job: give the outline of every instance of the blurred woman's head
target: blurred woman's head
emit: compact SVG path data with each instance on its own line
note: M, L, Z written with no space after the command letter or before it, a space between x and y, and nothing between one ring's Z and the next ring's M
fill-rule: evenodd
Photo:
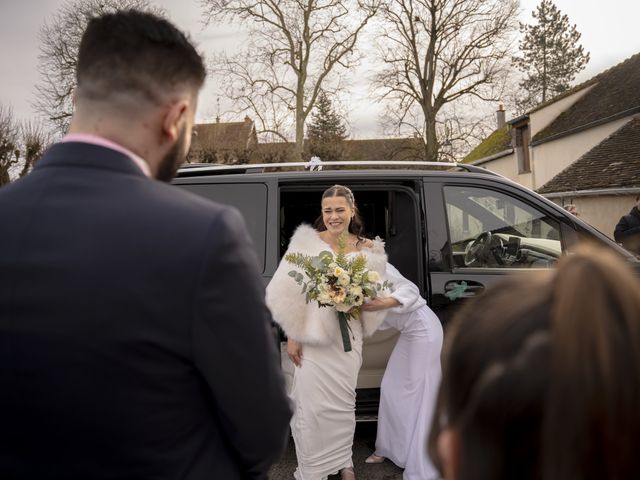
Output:
M364 227L356 205L354 195L350 189L341 185L334 185L324 191L321 202L321 214L315 222L314 225L317 230L322 231L326 230L336 236L346 231L356 235L360 239L362 239Z
M640 281L615 253L583 246L574 254L563 257L554 271L514 278L467 303L452 322L445 348L442 382L430 445L432 456L438 451L447 479L543 479L547 480L635 478L640 472L640 458L634 451L640 433Z

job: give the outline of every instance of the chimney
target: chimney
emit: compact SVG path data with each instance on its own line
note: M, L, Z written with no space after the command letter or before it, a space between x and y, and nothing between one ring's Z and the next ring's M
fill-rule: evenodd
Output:
M502 104L501 105L500 103L499 108L496 112L497 124L497 128L500 129L504 127L506 122L505 115L505 111Z

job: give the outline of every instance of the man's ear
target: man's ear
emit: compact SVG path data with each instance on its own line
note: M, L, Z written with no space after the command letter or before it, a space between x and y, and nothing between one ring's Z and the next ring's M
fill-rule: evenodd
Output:
M441 462L445 480L456 480L458 477L458 467L460 460L460 437L458 431L451 428L446 428L440 432L437 443L438 454Z
M188 108L188 104L186 100L180 100L173 103L166 112L163 121L163 134L172 142L177 141L180 130L179 126L187 112Z

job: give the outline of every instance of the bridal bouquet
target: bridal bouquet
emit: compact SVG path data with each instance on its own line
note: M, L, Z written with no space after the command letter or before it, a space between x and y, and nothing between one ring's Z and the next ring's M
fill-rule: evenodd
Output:
M352 350L348 332L349 326L347 320L352 319L359 319L361 314L361 306L367 298L375 298L380 290L392 287L387 281L381 283L380 275L375 271L367 269L367 259L362 253L350 258L345 254L345 238L341 236L338 240L339 249L335 255L329 251L321 251L317 256L313 256L296 253L286 254L285 259L294 265L301 268L303 273L293 270L288 273L302 288L302 293L306 294L306 302L316 301L320 307L332 307L336 309L345 353Z

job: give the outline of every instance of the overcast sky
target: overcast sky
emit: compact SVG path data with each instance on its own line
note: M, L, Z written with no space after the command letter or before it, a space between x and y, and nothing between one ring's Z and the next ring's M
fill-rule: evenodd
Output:
M37 80L38 30L63 2L63 0L0 0L0 104L12 107L15 115L19 119L35 118L36 114L31 107ZM638 24L640 17L640 0L555 0L555 5L568 15L571 23L575 23L582 34L582 46L591 53L591 60L585 71L576 80L583 81L640 51L640 34ZM170 18L181 29L188 32L204 53L213 52L221 47L233 44L229 37L230 33L211 26L204 28L201 23L200 8L197 0L151 0L167 11ZM372 113L371 100L366 97L366 91L354 91L349 116L352 136L356 138L371 138L380 134L376 115ZM217 112L216 103L217 93L214 79L209 79L201 95L197 117L200 122L213 121ZM530 23L532 18L531 13L540 0L521 0L522 12L521 20ZM223 120L234 120L223 115Z

